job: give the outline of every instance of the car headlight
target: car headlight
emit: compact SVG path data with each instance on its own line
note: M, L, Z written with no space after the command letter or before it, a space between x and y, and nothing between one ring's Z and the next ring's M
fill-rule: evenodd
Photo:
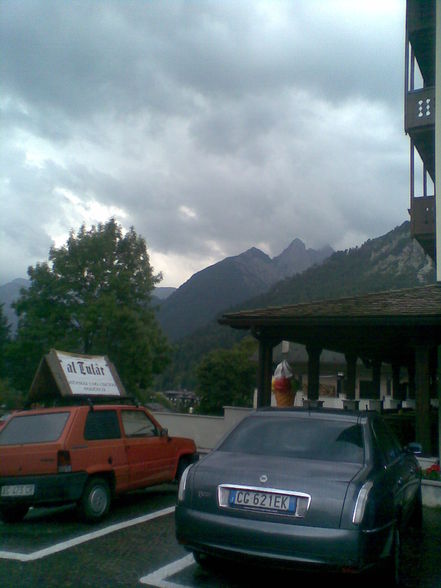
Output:
M189 465L184 471L181 477L179 485L178 494L178 502L183 502L183 501L185 497L185 493L187 481L188 474L190 469L193 465Z
M358 495L355 506L353 514L352 522L355 524L360 524L362 521L364 516L369 494L370 491L373 486L373 481L367 481L361 488Z

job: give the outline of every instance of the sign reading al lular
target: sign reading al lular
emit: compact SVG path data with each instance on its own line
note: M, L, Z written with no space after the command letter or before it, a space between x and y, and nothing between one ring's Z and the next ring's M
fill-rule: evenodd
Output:
M110 363L105 356L91 356L77 355L59 351L55 351L57 357L66 379L73 395L80 394L121 395Z
M41 360L31 386L28 397L27 404L31 405L51 401L57 402L58 397L84 396L88 397L97 396L107 397L112 396L126 396L126 392L115 367L107 356L87 355L52 349Z

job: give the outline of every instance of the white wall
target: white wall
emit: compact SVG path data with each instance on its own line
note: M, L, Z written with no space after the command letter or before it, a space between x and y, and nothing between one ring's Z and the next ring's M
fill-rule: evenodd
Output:
M253 409L237 407L224 407L224 416L220 417L177 413L152 411L152 413L162 426L168 429L170 436L190 437L194 440L199 451L203 452L211 450L222 438L226 434Z

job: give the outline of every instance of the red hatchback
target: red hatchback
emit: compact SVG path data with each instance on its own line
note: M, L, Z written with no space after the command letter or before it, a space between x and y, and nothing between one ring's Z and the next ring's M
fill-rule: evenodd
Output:
M195 441L186 438L170 437L167 432L145 408L126 404L104 404L88 406L66 406L54 408L42 408L14 413L0 432L0 516L6 523L22 520L30 507L51 506L69 503L76 503L83 518L89 521L98 521L108 512L112 497L125 492L179 479L186 467L198 459Z

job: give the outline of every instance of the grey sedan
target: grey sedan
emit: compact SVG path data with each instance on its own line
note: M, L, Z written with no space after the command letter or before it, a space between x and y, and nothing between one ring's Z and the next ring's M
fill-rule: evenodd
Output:
M414 455L402 447L377 412L355 412L304 408L298 409L265 409L256 411L242 421L217 448L199 462L187 468L181 480L175 517L177 540L194 554L196 561L202 565L219 558L239 559L342 572L359 573L379 566L392 582L399 583L401 538L411 520L421 521L421 470Z

